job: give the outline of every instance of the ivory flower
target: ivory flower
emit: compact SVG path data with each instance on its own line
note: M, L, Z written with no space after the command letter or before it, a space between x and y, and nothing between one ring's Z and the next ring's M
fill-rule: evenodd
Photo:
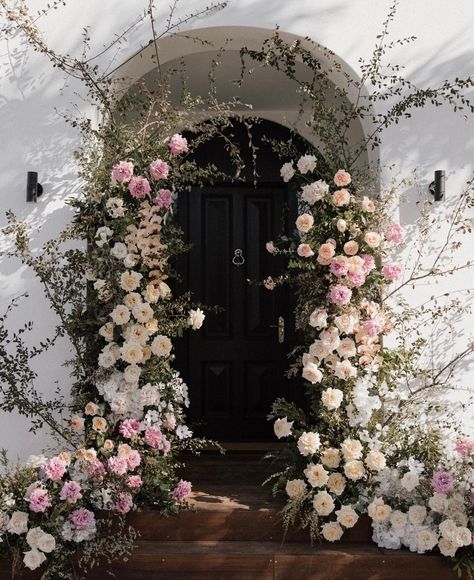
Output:
M304 471L305 476L312 487L321 487L327 484L329 475L323 465L319 464L310 463Z
M110 316L115 324L119 325L123 325L127 323L130 319L130 311L128 307L124 305L117 305L114 309L110 314Z
M301 174L305 174L313 171L316 167L316 157L312 155L304 155L299 158L297 165L298 170Z
M352 528L358 521L359 517L356 511L349 505L343 505L340 509L335 512L336 516L337 516L337 520L340 524L346 528Z
M365 459L365 463L370 470L375 471L380 471L385 468L386 464L386 459L383 453L379 451L372 451L367 454Z
M330 492L334 493L336 495L341 495L344 491L346 484L346 480L341 473L335 472L330 475L327 482L327 486Z
M376 232L368 231L364 236L364 240L367 245L371 248L378 248L381 242L381 235Z
M132 309L132 313L135 319L140 323L144 323L148 322L152 317L153 319L154 312L150 305L147 303L136 304Z
M344 338L340 343L337 349L338 354L342 358L351 358L356 356L356 347L355 343L352 339L348 338Z
M359 246L357 242L353 240L346 242L343 247L344 252L349 256L353 256L358 253Z
M303 497L307 491L307 487L305 482L301 479L295 479L291 480L288 480L286 484L285 490L288 496L292 499L298 499Z
M331 261L335 254L335 250L333 245L328 243L323 243L320 247L318 251L318 256L317 261L322 265L330 265Z
M323 378L323 374L316 364L312 363L308 363L303 369L302 374L303 378L314 384L321 382L322 378Z
M314 223L314 219L312 215L307 213L304 213L297 218L295 223L298 230L299 231L303 233L306 233L313 227Z
M344 467L344 473L347 478L351 480L356 481L364 477L365 473L364 467L362 461L356 460L351 460L346 463Z
M292 162L287 162L289 163L284 163L280 170L280 175L283 179L284 182L289 182L294 175L295 174L295 170Z
M195 310L192 309L189 311L188 324L193 330L197 330L201 328L205 318L204 312L199 308Z
M363 447L360 441L355 439L346 438L341 445L341 449L343 456L346 461L354 459L360 459L362 456Z
M313 499L313 506L317 514L321 516L326 516L330 515L333 511L335 506L334 501L331 496L325 491L320 491L316 493Z
M346 189L342 189L335 191L332 196L332 200L333 204L337 207L341 207L345 205L349 204L351 197L349 191Z
M308 258L313 257L314 253L309 244L303 243L298 246L297 250L297 254L301 257Z
M339 408L342 402L343 398L343 392L338 389L329 388L323 391L321 399L324 406L329 410L335 410Z
M340 169L335 175L334 178L334 182L337 187L344 187L350 184L351 182L351 177L349 173L344 170Z
M328 313L323 309L318 308L314 310L311 314L309 320L309 325L315 328L321 329L327 326L327 321Z
M284 437L288 437L292 432L293 422L289 422L286 417L275 420L274 427L274 432L278 439L280 439Z
M143 357L143 353L142 348L140 344L136 342L125 342L120 351L121 357L124 361L131 365L140 363Z
M120 279L120 284L121 288L127 292L132 292L138 288L141 280L143 276L139 273L134 271L126 271L121 274Z
M335 376L343 380L346 380L353 377L357 376L357 369L351 365L351 364L348 360L344 360L344 361L336 363L334 372Z
M28 514L24 512L20 511L14 511L11 516L7 526L7 531L12 534L20 535L25 534L28 530Z
M330 522L323 525L321 529L322 534L325 539L330 542L334 542L340 540L343 534L343 530L340 525L336 522Z
M42 563L46 560L46 556L43 553L36 549L32 549L24 553L23 562L26 567L31 570L34 570L41 566Z
M322 464L331 469L336 469L339 467L341 458L340 455L339 450L335 448L328 448L322 453L321 458Z
M368 514L374 521L378 522L387 521L390 517L392 511L391 507L385 504L383 498L378 497L371 502L368 507Z
M312 205L323 198L327 194L329 190L329 185L325 182L319 179L318 181L308 184L302 187L301 199L310 205Z
M320 438L318 433L310 432L303 432L303 434L299 437L297 445L299 451L301 455L306 456L312 455L316 453L320 446Z
M372 200L366 196L364 196L361 203L362 209L367 212L374 212L375 210L375 205L373 201L374 200Z
M161 335L156 336L151 345L151 351L157 356L165 358L169 356L172 349L172 345L171 341L168 337Z

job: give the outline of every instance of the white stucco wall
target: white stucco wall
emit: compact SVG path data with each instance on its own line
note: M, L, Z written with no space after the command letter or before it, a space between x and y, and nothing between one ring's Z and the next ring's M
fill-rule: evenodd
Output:
M55 109L63 110L80 101L73 94L82 88L69 81L66 86L62 73L52 69L46 58L34 52L18 40L0 41L0 209L0 224L5 223L4 210L11 209L21 218L32 222L35 247L57 234L70 218L72 212L64 203L65 199L79 191L72 153L78 142L77 133L66 125ZM223 26L256 26L271 29L278 24L284 32L306 36L331 49L355 71L359 70L358 57L369 57L389 6L387 0L297 0L232 0L227 8L212 15L194 21L187 27L196 28ZM393 49L391 60L405 66L406 76L417 85L435 85L447 77L466 76L472 71L474 13L471 0L448 3L443 0L402 0L393 29L392 38L416 35L420 39L414 44ZM423 187L430 182L435 169L445 169L447 177L447 201L433 208L433 214L447 212L473 170L474 150L473 117L467 122L446 108L429 108L414 114L414 118L388 130L380 152L382 164L394 166L393 172L383 171L386 181L394 174L409 175L416 167ZM93 46L99 48L129 24L148 3L141 0L81 0L70 0L68 5L39 20L44 36L57 51L76 53L81 49L80 30L90 25ZM39 286L29 273L11 261L2 260L0 268L0 302L3 310L13 296L26 291L31 295L11 317L12 328L31 318L36 322L30 340L36 341L50 333L55 321ZM11 457L40 451L46 442L45 436L28 436L28 422L17 417L1 415L0 420L0 447L8 447ZM39 386L46 394L54 391L57 382L65 392L69 392L70 380L61 362L68 357L68 343L64 341L35 363L39 376ZM144 21L134 29L127 44L123 45L110 67L117 66L147 43L151 37L148 22ZM38 171L46 193L36 205L24 202L27 170ZM413 190L407 192L408 201L400 210L400 221L410 229L417 216ZM454 292L469 287L469 275L465 272L440 284L440 292ZM457 321L456 345L447 344L447 350L464 344L473 326L466 318ZM410 302L415 305L434 292L427 286L410 295ZM204 0L186 0L180 13L188 13L207 4ZM466 366L459 379L467 387L474 377L474 369ZM459 260L472 259L472 238L460 253ZM441 234L434 233L432 243L432 252L441 242ZM44 5L37 0L28 3L33 8ZM87 114L94 113L81 104ZM108 65L108 58L102 58L102 63Z

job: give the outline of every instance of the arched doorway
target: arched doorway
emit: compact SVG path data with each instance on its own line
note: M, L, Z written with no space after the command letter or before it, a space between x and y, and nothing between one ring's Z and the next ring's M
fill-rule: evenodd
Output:
M220 307L220 312L208 312L206 322L199 333L192 333L178 346L176 363L190 389L190 419L202 423L201 433L221 441L263 441L273 438L272 430L266 418L275 399L280 396L301 403L301 388L285 376L288 366L288 354L294 341L293 311L288 288L279 287L271 291L254 283L272 275L279 275L283 259L271 256L265 246L266 242L293 231L296 214L296 197L290 186L282 181L279 172L281 163L268 140L291 141L300 152L308 150L304 141L281 125L268 121L261 120L251 128L252 140L257 153L254 165L246 127L241 122L234 122L231 130L233 142L238 144L245 166L238 180L213 184L178 196L178 220L192 248L179 264L184 288L190 290L197 301ZM224 172L231 174L229 158L223 152L223 139L215 138L197 150L196 160L203 164L213 162ZM254 168L258 177L254 183Z

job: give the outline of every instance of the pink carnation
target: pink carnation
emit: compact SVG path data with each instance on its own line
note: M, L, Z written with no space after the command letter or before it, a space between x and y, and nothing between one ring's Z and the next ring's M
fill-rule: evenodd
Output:
M363 324L363 328L366 334L370 336L375 336L379 335L382 331L384 327L384 322L378 318L374 318L366 321Z
M372 255L364 254L363 256L362 254L363 261L364 259L363 269L366 274L370 273L376 267L375 264L375 260L373 256Z
M105 472L105 468L102 462L98 460L94 460L96 461L92 462L88 470L88 476L92 478L99 478L104 476Z
M140 454L137 450L133 450L127 455L126 459L127 463L129 469L132 470L139 466L141 462L141 458Z
M150 185L147 179L141 176L135 176L130 179L129 190L130 194L135 198L144 198L150 193L151 189Z
M34 512L39 513L45 513L46 509L52 506L49 495L46 489L39 487L31 492L29 499L29 509Z
M67 463L63 460L58 457L52 457L43 467L44 471L47 479L54 481L58 481L62 478L65 473L67 469Z
M133 419L126 419L120 424L119 431L122 436L127 439L131 439L137 436L140 430L140 421Z
M134 166L132 162L120 161L118 164L114 165L112 169L111 176L112 180L119 183L131 181L130 180L133 174Z
M68 481L64 483L59 496L61 500L65 501L69 504L74 504L82 498L81 487L79 483L75 481Z
M349 268L349 264L348 259L344 256L335 256L331 261L330 269L331 273L338 277L344 277L347 273Z
M178 501L183 499L188 496L191 492L192 488L192 486L191 482L183 480L180 480L172 493L172 497Z
M186 138L179 134L174 134L170 139L168 144L170 151L172 155L177 155L182 153L186 153L188 150L188 143Z
M167 179L169 172L169 165L164 160L158 159L151 163L149 167L150 175L153 180Z
M402 272L402 268L399 264L395 263L390 263L383 266L383 275L386 280L391 281L396 280L401 277Z
M163 436L161 432L158 428L152 427L148 427L145 432L145 441L150 447L154 448L158 448L161 442L162 442Z
M460 455L464 457L473 453L474 453L474 440L466 437L459 437L456 441L455 449Z
M351 299L352 295L352 291L345 286L341 284L337 284L331 288L329 294L329 298L332 303L339 305L344 305L349 303Z
M361 273L359 273L349 272L348 277L351 287L360 287L365 283L366 279L366 278L365 274Z
M167 209L171 206L172 202L172 197L173 199L172 192L168 189L159 189L157 197L153 201L154 204L161 208Z
M126 458L118 456L108 458L108 466L110 470L114 473L118 475L124 475L128 468L128 464Z
M88 528L92 526L95 521L95 517L93 512L82 507L75 510L70 514L69 518L72 523L77 530L83 530Z
M133 505L133 499L130 493L121 492L123 493L119 493L114 503L114 507L116 511L122 514L126 514L132 509Z
M384 232L386 240L391 242L398 243L402 241L403 237L403 229L399 224L395 222L391 222L387 227Z
M141 477L138 475L132 475L127 478L127 485L132 489L137 489L141 487L143 483Z
M438 493L446 493L452 490L453 486L454 480L450 473L446 472L434 472L432 479L432 486L434 490Z

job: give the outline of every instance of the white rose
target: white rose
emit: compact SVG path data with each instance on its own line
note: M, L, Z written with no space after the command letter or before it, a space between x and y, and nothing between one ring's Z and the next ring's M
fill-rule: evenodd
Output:
M96 237L96 245L100 247L104 246L108 241L108 240L113 234L113 230L105 226L101 226L103 227L98 228L96 232L95 239Z
M335 505L333 500L330 494L325 491L320 491L313 497L313 506L317 514L321 516L327 516L333 512Z
M312 155L305 155L300 157L297 163L297 167L300 173L303 174L314 171L316 167L316 157Z
M31 550L26 552L25 551L23 561L26 567L30 569L30 570L34 570L41 566L42 563L46 560L46 556L41 552L36 549Z
M160 282L158 288L160 292L160 297L163 299L168 299L171 295L171 288L164 282Z
M368 468L374 471L379 471L385 468L386 464L386 459L383 453L377 451L373 451L368 453L366 457L365 462Z
M327 319L328 313L323 309L315 309L311 314L309 320L309 325L315 328L321 329L327 326Z
M318 433L310 432L304 432L299 438L297 443L298 449L301 455L306 456L312 455L316 453L320 446L320 438Z
M170 339L167 336L159 335L154 338L154 339L151 345L151 352L157 356L165 358L169 356L171 352L172 348L172 344Z
M390 515L390 522L393 528L397 530L401 530L404 529L408 522L408 518L407 514L399 510L393 510Z
M284 182L289 182L294 175L295 174L295 170L292 162L284 163L280 170L280 175L283 179Z
M275 420L274 427L274 432L278 439L285 437L287 437L291 434L292 430L293 422L289 422L286 417Z
M353 357L356 355L356 348L355 343L352 339L348 338L344 338L337 349L337 351L340 357L345 359Z
M297 217L295 224L299 232L306 233L313 227L314 223L314 219L312 215L307 213L305 213Z
M321 464L316 464L310 463L304 471L305 476L312 487L321 487L327 484L329 475L328 473Z
M342 233L346 231L347 227L347 222L343 219L338 219L336 225L337 230Z
M138 382L141 372L141 370L139 366L135 365L130 365L125 368L124 373L124 378L127 383L134 383Z
M127 342L123 344L120 350L121 359L131 365L137 364L141 362L143 358L143 350L141 345L137 342Z
M338 348L340 344L340 340L339 333L338 329L336 327L332 326L321 332L319 337L323 344L327 346L330 351L332 351Z
M350 506L346 506L342 505L340 509L335 512L337 516L337 520L340 524L346 528L352 528L358 521L359 517L356 511Z
M201 328L204 320L205 319L205 315L203 311L199 308L195 309L197 310L192 310L192 309L189 311L188 324L193 330L197 330Z
M124 305L117 305L114 309L110 314L110 316L115 324L119 325L123 325L127 323L130 319L130 311L128 307Z
M322 378L323 378L323 374L316 364L312 363L308 363L303 369L302 374L303 378L314 384L321 382Z
M453 539L454 534L457 528L456 523L451 519L446 519L439 524L439 530L442 536L452 541Z
M149 321L154 315L154 311L148 303L143 303L135 305L132 309L132 313L135 319L140 323L145 323Z
M342 474L335 472L337 473L332 473L329 477L327 482L327 486L330 491L336 495L341 495L344 491L346 484L346 480Z
M334 410L339 408L342 402L343 398L343 392L338 389L328 388L327 390L323 391L321 400L324 406L329 410Z
M113 350L107 346L106 346L100 354L99 353L98 362L99 366L103 368L110 368L115 365L117 359Z
M110 251L110 254L117 259L122 260L128 255L128 251L127 247L124 243L120 242L116 242Z
M390 517L392 511L391 507L385 504L383 498L378 497L371 502L368 507L368 514L371 519L377 522L387 521Z
M312 205L323 198L327 194L329 190L329 185L325 182L321 180L318 180L302 187L301 199L310 205Z
M114 328L114 326L112 322L107 322L99 329L99 333L105 340L109 342L113 340Z
M321 458L322 463L327 467L331 469L336 469L339 467L341 458L340 455L339 450L335 448L328 448L322 453Z
M448 507L448 500L444 494L437 493L435 492L428 502L429 507L434 511L440 514L444 514Z
M120 279L120 284L121 288L127 292L132 292L138 288L140 284L142 278L142 274L137 272L131 271L126 271L121 274Z
M53 535L46 533L44 533L39 537L37 546L40 551L47 553L51 553L56 547L56 541Z
M355 439L346 438L341 445L341 450L346 461L354 459L360 459L362 456L363 447L360 441Z
M410 522L414 525L420 525L424 522L427 512L426 507L419 505L414 505L409 507L408 514L408 518Z
M366 196L364 196L361 203L362 207L363 210L369 212L374 212L375 210L375 205L373 201L374 200L372 200Z
M365 474L364 467L362 461L356 460L351 460L346 463L344 467L344 473L347 478L356 481L362 478Z
M462 547L465 546L469 546L472 542L472 534L470 530L466 527L457 527L452 537L453 542L458 546Z
M131 268L135 267L138 262L138 256L134 254L129 254L124 258L123 263L126 268Z
M334 542L339 540L343 534L343 530L340 525L336 522L330 522L323 525L321 529L322 534L325 539L330 542Z
M128 326L122 334L126 339L127 341L136 342L142 345L142 346L146 344L149 338L149 333L146 327L141 324L134 324Z
M432 529L428 528L424 528L419 531L416 536L417 545L418 549L418 553L421 553L432 550L436 546L438 542L438 535Z
M324 358L330 354L330 348L320 340L316 339L311 345L309 351L309 355L316 358L320 360Z
M344 361L335 363L334 373L336 377L345 380L353 377L357 375L357 370L348 360L344 360Z
M455 557L456 552L458 548L459 547L446 538L445 539L444 537L439 540L438 545L441 554L446 557Z
M400 481L400 485L409 492L413 491L417 487L419 483L419 478L418 474L414 471L408 471L404 475Z
M12 513L12 514L6 530L10 533L20 535L26 533L28 529L28 514L24 512L20 511L16 511Z
M26 536L26 540L28 544L31 548L38 549L38 543L39 539L44 533L44 531L40 528L42 527L32 527L28 532Z
M287 494L291 499L295 499L303 497L305 495L307 488L304 480L298 479L288 480L285 489Z
M358 321L357 317L353 315L349 314L343 314L335 318L335 323L341 332L343 332L346 334L354 334L354 328Z

